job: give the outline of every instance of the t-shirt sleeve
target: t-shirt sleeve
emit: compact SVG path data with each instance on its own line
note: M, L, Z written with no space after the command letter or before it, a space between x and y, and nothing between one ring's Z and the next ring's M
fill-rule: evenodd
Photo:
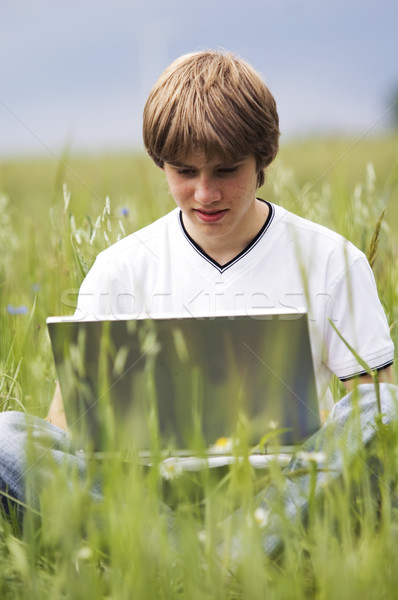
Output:
M107 295L106 284L106 277L101 277L101 259L99 255L96 259L88 274L86 276L79 290L77 305L74 318L83 320L93 318L97 315L106 314L106 303L105 299Z
M382 306L378 296L376 284L371 268L365 256L361 254L361 258L356 258L337 282L330 296L328 316L344 338L366 364L372 369L380 369L392 363L394 356L394 346L390 335L388 323ZM336 333L327 319L326 328L326 358L329 368L341 379L347 379L365 371L352 352Z
M131 295L126 292L124 288L126 277L123 277L123 273L118 273L114 266L110 265L103 254L99 254L96 259L91 269L85 278L79 290L77 305L74 318L84 320L100 320L104 318L117 318L120 314L133 312L130 308Z

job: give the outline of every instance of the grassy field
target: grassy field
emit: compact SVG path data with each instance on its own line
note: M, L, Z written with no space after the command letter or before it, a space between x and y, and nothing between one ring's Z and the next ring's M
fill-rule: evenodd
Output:
M256 510L255 495L266 483L245 464L233 467L216 480L206 471L195 477L182 476L173 480L156 468L147 472L135 465L110 460L103 465L105 502L95 503L89 493L89 483L68 488L62 468L46 487L37 511L27 510L23 529L16 520L0 516L0 598L102 598L277 599L395 598L398 584L398 519L395 475L398 463L395 428L381 431L374 457L383 465L383 475L371 489L372 474L359 459L322 503L313 502L308 525L284 522L285 552L274 561L264 555L260 543L267 517ZM44 417L54 392L55 374L45 323L47 315L73 314L72 297L99 250L169 211L174 205L160 171L144 155L70 156L66 153L60 157L0 162L0 410L16 409ZM395 343L398 337L398 137L358 140L324 139L285 143L259 195L340 232L369 255ZM231 552L232 526L228 516L238 506L243 507L239 530L244 550L242 562L236 566ZM271 475L282 491L285 477L276 466ZM174 510L170 515L163 505L164 499ZM341 387L334 385L335 398L341 394Z

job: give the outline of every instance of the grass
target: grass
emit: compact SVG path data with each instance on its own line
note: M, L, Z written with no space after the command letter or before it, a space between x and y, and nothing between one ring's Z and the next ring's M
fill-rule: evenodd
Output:
M397 438L394 426L380 429L373 456L382 468L379 480L359 459L345 469L342 481L327 492L322 503L313 497L307 524L286 521L280 498L287 479L276 466L266 475L256 475L246 463L229 468L216 479L209 471L166 479L159 466L149 470L112 458L99 465L90 464L86 483L67 484L74 475L55 468L55 478L44 486L40 506L26 512L22 528L16 516L0 516L0 598L141 598L189 599L293 598L394 598L397 590L398 528L396 497ZM16 409L44 417L54 390L55 373L45 323L46 316L73 313L74 294L98 251L170 210L174 206L160 172L143 155L121 155L11 161L0 163L0 326L0 410ZM397 137L351 141L347 139L306 140L284 144L260 195L340 232L369 254L395 343L398 336L398 188ZM259 511L257 494L271 477L277 491L273 511L279 512L283 527L284 552L276 559L265 556L260 542L267 525L268 513ZM106 501L96 503L90 495L90 482L95 481L100 467ZM243 553L238 565L233 558L237 534ZM336 381L332 386L336 400L343 392ZM232 521L229 517L238 506L242 510Z

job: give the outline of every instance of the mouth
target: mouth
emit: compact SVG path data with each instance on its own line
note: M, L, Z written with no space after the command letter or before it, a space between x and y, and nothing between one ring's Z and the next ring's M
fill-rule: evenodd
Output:
M226 213L227 211L226 209L222 210L214 211L204 211L197 209L195 209L195 213L201 221L208 223L212 223L220 221Z

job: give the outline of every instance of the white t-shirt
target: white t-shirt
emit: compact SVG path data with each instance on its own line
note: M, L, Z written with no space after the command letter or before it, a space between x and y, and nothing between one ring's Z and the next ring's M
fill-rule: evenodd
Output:
M373 274L364 254L337 233L299 217L276 205L269 204L270 212L266 223L251 244L233 260L223 266L218 265L198 247L185 231L178 208L141 230L128 236L99 254L92 268L81 286L75 316L82 319L96 319L134 316L170 314L180 317L191 315L249 314L264 309L279 308L296 310L303 307L308 310L311 342L317 384L322 408L330 408L331 398L326 392L333 371L340 379L349 378L364 370L330 325L329 317L348 342L371 368L380 368L392 362L394 350L386 318L379 299Z

